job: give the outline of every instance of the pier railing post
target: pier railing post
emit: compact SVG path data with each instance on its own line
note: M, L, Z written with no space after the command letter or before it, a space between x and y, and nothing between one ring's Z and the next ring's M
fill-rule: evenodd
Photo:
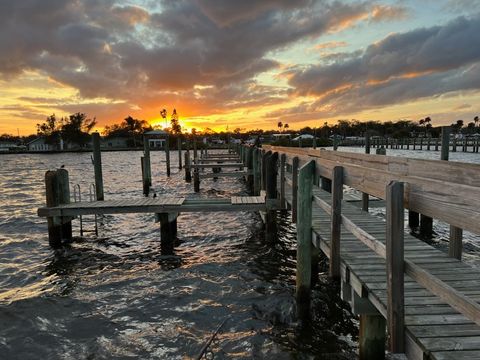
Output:
M298 190L297 207L298 211L297 228L296 287L297 316L301 319L307 319L310 312L310 297L312 273L311 274L312 260L312 191L315 168L315 161L310 161L299 169L298 180Z
M404 351L404 286L404 206L403 202L404 196L404 186L402 182L392 181L387 185L386 192L386 253L387 275L387 324L389 336L389 350L393 353L403 353Z
M369 208L369 194L367 193L362 193L362 210L368 212ZM365 152L366 154L370 154L370 134L367 132L366 131L365 138Z
M70 203L70 192L68 171L64 169L59 169L55 171L47 171L45 175L46 197L46 203L47 207L54 207L62 204L66 204ZM70 241L72 238L72 231L71 218L63 217L47 217L49 242L51 247L58 247L62 244L62 240Z
M100 140L100 136L98 132L92 133L93 155L95 182L96 199L103 202L104 198L104 189L103 184L102 165L101 157Z
M268 157L273 153L270 151L266 152L262 152L261 173L262 178L261 176L262 181L261 182L261 186L262 190L266 190L266 177L267 161Z
M295 223L297 222L297 209L298 187L298 182L299 162L299 158L295 156L292 160L292 208L291 210L292 222Z
M270 242L276 239L277 226L276 225L276 211L274 210L268 209L270 203L277 199L277 172L278 154L277 152L273 153L270 152L269 156L267 156L266 165L266 194L267 210L265 218L265 230L266 240Z
M343 167L339 166L335 166L332 175L333 184L332 189L332 195L331 230L330 256L329 271L329 276L335 279L339 279L341 275L340 270L340 265L341 259L340 252L341 230L341 204L343 197Z
M184 165L185 173L185 181L189 183L190 183L192 179L191 173L191 169L190 150L188 146L184 154L185 158L185 167Z

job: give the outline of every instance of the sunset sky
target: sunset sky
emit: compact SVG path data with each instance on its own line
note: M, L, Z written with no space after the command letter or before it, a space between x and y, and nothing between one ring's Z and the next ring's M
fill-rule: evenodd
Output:
M459 119L469 122L480 113L480 0L375 1L241 0L186 0L164 1L142 0L1 0L0 5L0 132L25 135L35 133L35 125L54 112L59 117L75 112L84 112L97 119L99 128L120 121L128 115L162 125L159 112L164 107L170 113L176 107L183 125L199 129L209 127L216 130L239 128L275 128L278 121L287 122L292 129L335 122L339 119L378 120L420 119L430 115L433 125L449 124Z

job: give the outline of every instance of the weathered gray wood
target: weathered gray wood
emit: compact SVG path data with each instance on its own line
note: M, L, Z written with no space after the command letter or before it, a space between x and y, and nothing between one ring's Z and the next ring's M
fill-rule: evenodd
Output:
M255 148L253 152L253 170L254 188L254 192L255 196L260 194L261 186L261 156L260 149L256 148Z
M333 169L332 180L332 191L331 231L330 261L329 266L329 276L335 279L340 279L340 269L341 253L340 255L341 228L342 218L341 207L343 196L343 169L341 166L337 166Z
M70 195L68 171L64 169L59 169L55 171L47 171L45 175L46 197L46 204L48 208L70 203ZM62 240L70 241L72 238L72 232L71 219L64 217L54 217L52 216L47 218L49 241L50 246L55 248L62 245Z
M295 156L292 160L292 206L291 210L292 222L295 223L297 222L297 207L298 199L297 201L298 191L298 180L299 162L299 158Z
M200 182L199 169L195 167L193 176L194 180L194 192L199 192L200 190Z
M359 360L383 360L385 357L385 347L386 333L385 329L386 327L384 318L381 314L372 315L360 314L359 339Z
M144 168L144 188L146 187L145 186L149 189L152 185L151 167L150 156L150 147L149 140L148 136L143 135L144 149L144 162L143 160ZM146 195L148 196L148 191Z
M169 213L159 213L157 215L160 223L161 239L161 251L162 255L173 255L174 251L174 247L176 236L176 231L177 225L176 220L172 220L169 216Z
M248 147L247 150L246 156L246 160L245 164L247 168L248 172L247 179L247 187L250 193L250 195L254 195L254 189L253 168L253 156L254 148L252 147Z
M387 196L386 221L386 252L387 274L387 294L388 298L387 315L387 320L389 336L389 350L394 353L404 353L405 327L404 296L404 213L403 196L404 188L403 183L397 182L391 182L387 187L386 192Z
M182 163L182 140L180 135L178 135L177 140L178 160L179 158L179 169L181 170L183 168Z
M102 164L101 156L100 141L100 136L98 132L92 134L93 155L94 169L95 185L96 199L99 201L104 200L104 189L103 185Z
M275 152L266 157L266 197L267 201L272 200L277 198L277 174L278 154L279 153ZM265 235L267 241L272 241L276 240L277 233L276 210L268 210L265 215Z
M285 206L285 174L286 160L286 156L287 155L283 154L280 157L280 205L283 209Z
M185 181L189 183L192 181L191 170L191 168L190 151L188 147L187 148L184 154L185 158Z
M311 229L312 225L312 191L315 166L315 162L311 161L303 166L299 171L298 176L298 188L297 207L298 211L297 226L297 256L296 279L296 290L297 314L300 319L306 319L310 311L310 291L311 281L312 233Z
M462 241L463 237L463 230L459 228L454 226L450 226L449 248L449 256L455 258L459 260L461 260L462 256L463 245Z
M169 140L169 136L166 137L165 146L166 165L166 171L167 177L170 177L171 172L170 167L170 149Z

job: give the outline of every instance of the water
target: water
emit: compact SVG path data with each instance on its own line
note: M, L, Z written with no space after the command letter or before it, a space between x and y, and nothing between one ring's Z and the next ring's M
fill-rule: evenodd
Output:
M88 198L88 189L93 180L93 168L89 154L84 153L1 155L0 163L0 359L187 359L196 356L211 333L222 321L227 320L212 348L215 358L222 359L350 359L355 358L357 330L356 321L338 297L338 290L325 276L325 263L313 293L314 315L311 325L300 329L294 318L295 231L288 219L288 213L280 216L279 242L266 245L260 219L255 213L181 213L178 222L179 245L174 256L166 257L160 254L159 225L154 223L153 214L134 214L105 216L99 226L99 236L88 233L82 238L77 237L72 245L56 251L49 248L45 219L37 217L36 209L44 204L44 172L65 165L69 172L71 184L81 184L83 199ZM102 155L106 199L141 198L140 152L109 152ZM227 197L245 194L245 185L239 179L204 180L200 195L192 195L192 185L185 182L173 166L172 178L165 177L164 153L152 152L153 189L158 195L175 193L191 196ZM74 234L78 235L78 222L74 222ZM177 164L176 153L172 153L172 164ZM85 224L86 229L93 230L93 224Z

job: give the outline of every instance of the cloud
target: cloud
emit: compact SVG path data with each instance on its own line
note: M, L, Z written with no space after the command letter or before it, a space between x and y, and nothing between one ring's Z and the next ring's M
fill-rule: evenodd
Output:
M416 29L409 32L391 35L378 42L371 45L363 52L334 58L330 64L321 63L301 68L297 67L287 70L285 73L296 94L316 97L318 99L310 103L310 111L328 111L331 115L359 111L365 108L383 106L416 100L425 97L437 96L451 92L476 90L480 89L480 17L467 18L460 17L442 26Z

